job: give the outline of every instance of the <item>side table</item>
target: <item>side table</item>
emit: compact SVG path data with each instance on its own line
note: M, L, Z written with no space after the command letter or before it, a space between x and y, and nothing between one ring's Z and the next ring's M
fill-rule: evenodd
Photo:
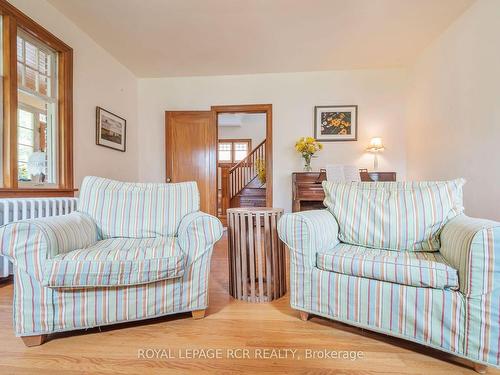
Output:
M232 208L227 210L228 230L229 278L229 292L234 298L250 302L268 302L281 297L286 293L286 257L284 244L279 238L277 232L277 222L283 213L283 209L275 208Z

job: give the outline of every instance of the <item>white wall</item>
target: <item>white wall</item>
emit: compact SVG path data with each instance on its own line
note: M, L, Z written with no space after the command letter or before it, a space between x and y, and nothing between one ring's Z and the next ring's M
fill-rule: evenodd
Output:
M218 139L252 139L252 149L261 143L266 137L266 114L256 113L248 113L244 114L241 114L241 126L221 126L219 123L218 130ZM224 115L226 114L219 114L219 118Z
M315 105L332 105L355 104L359 106L359 129L357 142L327 142L318 159L313 160L313 168L317 170L329 163L347 163L368 168L372 167L372 157L364 151L372 136L382 136L387 149L380 158L380 170L396 171L402 179L405 173L405 146L404 111L407 78L405 70L391 69L387 70L361 70L347 71L204 77L139 79L139 117L142 125L139 134L139 178L143 181L163 181L165 177L164 144L164 110L195 110L208 109L212 105L247 104L257 103L272 104L273 108L274 206L291 210L291 173L303 169L301 160L294 150L294 144L297 138L313 134L313 109Z
M55 8L44 0L8 0L16 7L25 13L73 48L74 52L73 123L74 129L74 157L75 185L79 186L83 177L90 174L125 180L138 180L137 115L137 80L134 75L97 44L87 35ZM95 145L95 106L100 106L126 119L127 123L127 150L123 153Z
M408 157L408 178L413 179L446 179L462 176L469 180L465 186L465 208L469 215L500 220L500 29L500 0L478 0L444 33L429 47L419 59L412 72L408 106L408 137L407 141Z

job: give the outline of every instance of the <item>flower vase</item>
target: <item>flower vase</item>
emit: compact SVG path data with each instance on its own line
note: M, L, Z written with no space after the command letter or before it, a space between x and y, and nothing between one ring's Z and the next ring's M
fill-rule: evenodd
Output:
M304 172L310 172L312 171L311 162L311 155L305 154L307 155L303 155L304 159Z

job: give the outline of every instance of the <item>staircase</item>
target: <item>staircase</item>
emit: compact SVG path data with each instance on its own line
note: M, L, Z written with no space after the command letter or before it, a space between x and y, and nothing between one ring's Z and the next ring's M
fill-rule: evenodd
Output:
M266 190L265 183L262 183L257 176L259 163L265 165L265 151L266 139L256 147L243 159L231 168L222 174L222 215L225 216L227 208L234 207L266 207Z
M258 179L254 178L250 183L241 190L237 195L233 197L230 203L230 207L266 207L266 190Z

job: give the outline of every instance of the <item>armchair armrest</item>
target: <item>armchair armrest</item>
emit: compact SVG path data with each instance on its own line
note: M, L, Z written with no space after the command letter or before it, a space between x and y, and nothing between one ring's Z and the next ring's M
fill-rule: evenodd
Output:
M500 288L500 223L488 220L472 218L460 214L445 225L440 235L441 243L440 252L449 263L458 270L459 274L460 291L468 297L476 297L492 293L494 289Z
M179 225L177 233L177 240L186 258L186 264L190 265L212 248L215 243L222 237L223 232L223 228L219 219L208 214L198 211L189 214L183 217Z
M17 221L0 227L0 254L8 257L18 269L22 270L34 276L40 281L43 277L42 270L46 259L51 258L59 254L86 247L95 243L99 239L96 225L91 218L79 212L74 212L70 214L32 220Z
M278 233L280 238L289 248L292 252L299 253L304 259L304 263L312 267L316 265L316 252L330 250L339 243L338 236L339 227L337 221L327 209L319 210L306 211L283 215L278 224Z

